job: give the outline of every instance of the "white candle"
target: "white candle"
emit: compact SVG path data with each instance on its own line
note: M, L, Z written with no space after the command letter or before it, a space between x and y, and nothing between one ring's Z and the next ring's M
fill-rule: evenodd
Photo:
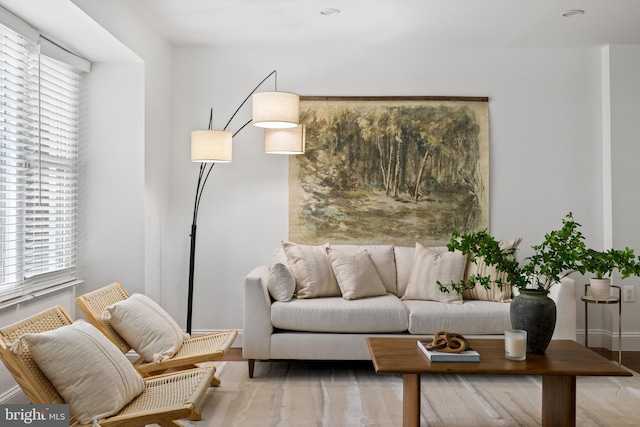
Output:
M514 330L505 330L505 357L510 360L514 360L521 361L526 359L526 349L527 335L526 331L522 330Z

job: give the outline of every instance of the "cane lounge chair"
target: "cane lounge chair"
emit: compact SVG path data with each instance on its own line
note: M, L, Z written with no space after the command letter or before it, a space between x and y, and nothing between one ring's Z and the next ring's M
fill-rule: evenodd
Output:
M193 368L196 364L220 360L232 345L237 335L237 329L213 333L193 336L184 340L182 345L174 356L169 359L151 362L146 361L141 357L134 362L134 366L143 376L156 374L171 369L177 370ZM126 300L130 295L121 283L116 282L94 291L87 293L76 298L76 304L84 314L88 321L107 336L124 354L133 348L125 340L102 315L105 308L118 302ZM218 378L214 376L211 386L217 386L221 383ZM135 329L135 324L130 326Z
M183 426L177 420L181 419L196 420L202 419L196 408L208 388L215 371L215 367L205 367L152 377L142 379L136 371L132 370L133 374L145 384L142 391L118 412L99 421L102 427L130 427L156 423L162 426ZM53 331L73 323L68 314L60 306L56 306L19 322L0 328L0 358L32 404L68 404L34 360L27 344L19 339L25 334L40 335L41 332ZM81 423L71 414L70 426L89 426L93 423ZM104 390L99 389L103 384L90 384L102 398ZM103 339L104 343L112 348L112 353L119 354L119 350L115 348L109 340ZM90 375L96 368L89 365L87 369ZM101 332L95 331L96 336L101 337ZM126 359L122 362L130 366ZM15 347L21 347L17 352Z

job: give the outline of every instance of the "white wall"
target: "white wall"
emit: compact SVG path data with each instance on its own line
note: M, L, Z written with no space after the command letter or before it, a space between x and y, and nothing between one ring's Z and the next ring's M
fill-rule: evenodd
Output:
M137 291L143 291L145 250L144 243L144 145L140 142L144 141L144 68L142 63L95 63L85 82L87 88L84 101L86 114L82 119L80 158L80 237L79 260L82 276L86 284L79 288L81 292L99 287L115 281L127 283Z
M214 108L214 127L222 127L249 91L273 69L278 69L280 90L289 90L304 95L437 95L488 96L490 113L490 231L500 238L524 237L522 257L530 254L529 247L542 240L544 232L560 226L565 213L572 211L593 245L602 245L601 84L600 49L547 49L397 50L392 51L340 49L235 49L176 47L174 52L172 176L169 221L174 226L166 230L164 292L172 292L175 298L165 299L167 307L178 320L185 317L189 227L198 166L189 162L189 131L206 127L210 107ZM235 138L233 163L216 165L203 197L199 220L193 329L242 328L242 282L245 275L257 264L268 262L273 248L287 237L287 158L262 153L262 131L249 127ZM250 109L245 110L234 129L250 116ZM271 80L264 90L273 88Z
M124 132L118 140L109 143L121 144L132 152L132 158L122 158L120 162L114 162L112 171L120 174L130 181L131 186L118 189L121 199L113 201L116 205L131 201L131 205L126 207L125 215L115 220L106 232L117 232L118 220L127 222L127 237L121 244L133 243L136 247L134 256L122 263L113 266L110 280L122 281L130 292L143 292L163 304L161 288L163 268L161 257L165 244L162 231L170 225L165 218L169 196L166 190L171 179L169 172L169 155L172 103L170 98L172 49L168 42L155 31L150 24L143 20L129 2L120 0L101 2L86 0L72 0L76 4L140 58L139 74L130 77L113 74L111 83L125 85L117 104L108 105L115 115L123 115L122 119L108 124L115 126ZM107 244L105 250L115 254L123 249L119 244ZM104 275L90 285L92 289L109 283ZM135 275L126 275L126 269L136 269Z
M603 92L609 96L605 103L610 109L610 126L604 136L605 146L609 151L603 158L611 158L609 173L603 181L611 184L604 189L611 203L611 222L605 225L605 235L609 235L611 246L618 248L630 247L640 253L640 227L638 223L638 212L640 212L640 198L637 188L640 177L637 161L640 157L640 122L638 113L640 109L640 46L618 45L603 48L603 60L608 66L609 73L603 81ZM636 289L636 303L623 303L622 314L623 350L640 350L640 312L637 308L640 303L640 278L634 277L623 280L614 276L614 284L622 286L631 286ZM604 346L617 348L617 307L612 306L604 309Z

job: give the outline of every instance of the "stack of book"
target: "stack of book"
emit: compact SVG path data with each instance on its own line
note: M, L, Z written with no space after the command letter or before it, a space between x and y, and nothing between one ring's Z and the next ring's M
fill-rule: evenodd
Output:
M437 351L438 350L427 349L427 345L431 343L431 340L418 340L418 348L433 362L480 362L480 354L476 351L470 348L459 353L453 353Z

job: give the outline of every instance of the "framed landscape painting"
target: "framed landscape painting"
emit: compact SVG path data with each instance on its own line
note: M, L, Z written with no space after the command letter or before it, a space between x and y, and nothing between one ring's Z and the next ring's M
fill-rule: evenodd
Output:
M469 232L488 228L489 190L489 168L488 97L301 97L301 123L307 127L305 155L291 156L289 165L289 241L308 244L390 244L412 246L417 242L427 245L444 245L454 230Z

